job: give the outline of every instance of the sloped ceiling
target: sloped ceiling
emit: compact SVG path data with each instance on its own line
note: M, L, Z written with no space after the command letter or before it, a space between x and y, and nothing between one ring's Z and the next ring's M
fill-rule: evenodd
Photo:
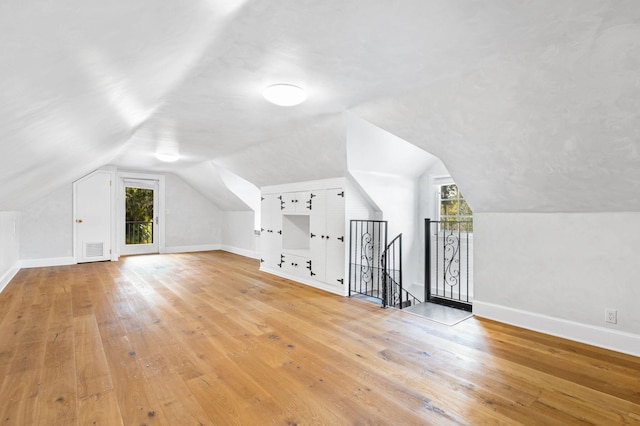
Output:
M94 0L11 1L0 3L0 210L11 210L106 163L129 169L176 172L223 208L238 208L238 201L227 193L210 164L219 165L258 186L346 175L346 110L442 158L476 211L640 211L640 157L640 3L633 1L545 0L541 1L361 0L204 1L152 0L98 2ZM307 87L309 99L299 107L283 108L266 103L260 94L265 85L287 82ZM172 164L159 163L152 154L167 147L178 150L182 159Z

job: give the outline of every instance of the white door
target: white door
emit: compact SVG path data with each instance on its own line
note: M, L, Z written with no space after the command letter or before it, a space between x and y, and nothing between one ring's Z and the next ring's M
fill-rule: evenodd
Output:
M136 179L125 179L122 186L123 208L121 212L124 218L123 234L120 239L121 243L120 254L146 254L159 252L158 235L158 191L159 185L158 180Z
M111 260L111 242L112 210L111 183L112 173L107 171L96 171L80 179L73 184L74 202L74 230L75 240L74 244L75 258L78 263Z

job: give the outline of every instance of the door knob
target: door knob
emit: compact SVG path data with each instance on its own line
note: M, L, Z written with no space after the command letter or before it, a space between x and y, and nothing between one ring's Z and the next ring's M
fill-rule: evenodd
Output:
M84 221L81 219L76 219L76 223L81 223Z

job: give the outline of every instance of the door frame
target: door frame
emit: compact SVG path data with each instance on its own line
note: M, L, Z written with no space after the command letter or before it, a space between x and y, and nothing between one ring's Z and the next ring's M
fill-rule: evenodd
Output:
M131 172L118 172L117 174L117 190L116 217L117 227L115 243L118 258L121 254L121 248L124 242L125 226L125 179L138 180L154 180L158 182L157 199L157 207L158 211L156 215L158 222L156 226L158 230L158 253L165 253L165 175Z
M126 210L126 197L124 197L127 188L133 188L144 189L153 191L153 214L152 221L154 222L152 226L152 243L148 244L126 244L126 230L125 233L125 238L120 240L120 251L122 255L151 254L159 253L159 192L159 181L154 179L138 179L124 178L123 193L124 201L123 205ZM124 223L126 228L126 213L123 211L118 213L125 215Z

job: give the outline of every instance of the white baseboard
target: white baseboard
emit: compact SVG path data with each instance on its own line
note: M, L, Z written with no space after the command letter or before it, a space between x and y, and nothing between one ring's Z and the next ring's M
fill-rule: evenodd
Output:
M344 288L335 286L319 281L297 276L284 273L279 270L267 268L260 266L260 271L268 273L293 281L314 287L328 292L342 296L346 296L346 292Z
M178 246L166 247L159 252L163 254L193 252L206 251L221 250L221 244L209 244L207 245Z
M475 316L486 318L551 335L576 341L603 348L636 356L640 356L640 335L615 330L608 328L595 326L521 310L485 302L474 300L473 305L473 312Z
M4 290L4 289L20 270L19 264L18 263L12 267L7 271L0 277L0 292Z
M59 257L55 258L28 259L23 259L19 261L21 269L22 268L47 267L52 266L72 265L77 263L75 257Z
M221 245L220 248L221 250L236 254L247 257L255 259L259 259L260 257L259 253L254 251L249 250L235 247L226 245Z

